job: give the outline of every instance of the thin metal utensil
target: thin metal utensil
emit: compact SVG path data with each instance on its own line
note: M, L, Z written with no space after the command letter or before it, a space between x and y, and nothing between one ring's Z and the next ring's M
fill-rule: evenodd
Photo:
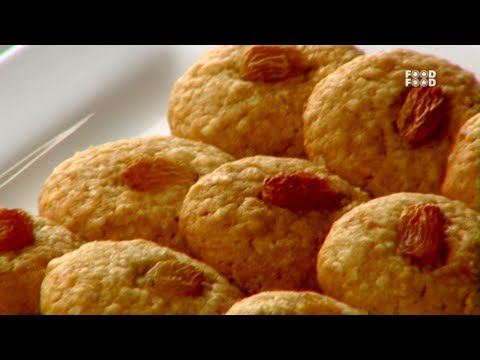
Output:
M0 174L0 190L6 186L21 174L24 172L40 158L71 135L76 131L95 115L95 113L91 113L74 124L64 131L56 135L45 143L38 147L33 151L8 169Z

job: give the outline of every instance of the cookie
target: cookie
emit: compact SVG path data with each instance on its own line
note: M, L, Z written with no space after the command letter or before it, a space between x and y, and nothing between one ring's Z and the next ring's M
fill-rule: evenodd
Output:
M360 311L329 297L314 292L274 291L269 291L257 294L241 300L235 304L227 311L226 315L366 315L366 312Z
M49 261L79 247L82 243L78 237L63 227L55 224L47 219L29 214L19 209L12 209L0 208L0 314L39 314L40 286L44 276L45 270Z
M169 103L168 120L172 134L212 144L239 158L258 154L279 156L304 157L302 125L302 115L307 100L315 84L324 78L338 67L364 53L353 46L277 46L219 46L208 52L175 83Z
M372 54L357 58L339 68L315 87L308 101L304 115L305 150L312 161L323 158L328 168L353 184L367 190L376 197L398 192L440 193L449 152L461 125L477 112L477 82L473 74L442 59L408 50L397 49ZM419 70L418 76L426 75L420 70L434 70L436 74L434 87L406 86L406 70Z
M466 203L473 209L479 211L479 168L480 164L479 160L480 142L479 144L480 130L480 112L464 124L457 136L456 142L450 155L449 154L446 176L442 188L442 194L453 199L460 200Z
M194 141L172 137L153 136L144 138L135 138L113 142L93 147L78 153L58 166L44 183L39 199L39 213L63 225L88 241L107 239L112 240L126 240L138 238L154 241L181 251L186 251L183 238L178 232L178 216L182 202L190 186L196 182L198 178L210 172L223 163L233 160L231 156L211 146Z
M180 213L180 227L194 256L211 265L246 293L251 294L267 290L300 290L316 288L315 271L315 261L318 250L332 223L341 215L355 206L369 199L368 195L330 172L323 166L302 159L269 157L258 155L225 164L201 179L189 190Z
M148 241L138 239L129 241L96 241L85 244L77 250L65 255L50 262L41 288L41 314L186 314L222 314L242 296L241 292L229 283L212 268L191 258L186 255Z
M324 293L348 304L365 310L372 314L480 314L479 277L479 264L480 244L478 233L479 214L460 202L438 195L411 193L399 193L375 199L356 207L335 222L318 254L317 273L320 287Z

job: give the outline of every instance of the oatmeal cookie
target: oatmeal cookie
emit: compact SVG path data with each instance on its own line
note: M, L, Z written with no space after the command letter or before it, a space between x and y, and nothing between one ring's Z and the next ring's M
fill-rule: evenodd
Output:
M113 142L93 147L78 153L58 166L44 183L39 199L39 213L63 225L88 241L105 239L112 240L126 240L138 238L154 241L181 251L186 251L183 237L178 232L178 217L181 205L189 187L195 183L198 178L210 172L223 163L233 160L231 156L212 146L198 142L174 137L153 136L144 138L135 138Z
M226 315L365 315L366 312L355 309L332 298L318 293L306 291L305 292L283 291L266 291L243 299L235 304L227 311Z
M466 203L473 209L479 211L479 170L480 164L479 160L480 144L479 140L480 136L480 112L465 123L458 134L456 142L450 155L449 154L446 176L442 188L442 194L453 199L461 200Z
M210 143L239 158L259 154L279 156L304 157L302 125L302 115L307 100L315 84L324 78L341 65L364 53L360 50L352 46L279 46L219 46L208 52L179 79L174 86L169 103L168 120L172 134Z
M127 241L96 241L85 244L77 250L50 262L41 289L41 310L43 314L184 314L223 314L236 301L242 297L242 293L210 267L183 254L149 241L138 239Z
M473 74L437 57L401 49L395 49L359 57L342 66L316 86L308 101L304 115L305 150L312 161L323 158L328 168L357 186L367 190L376 197L398 192L415 192L440 194L449 152L461 125L477 112L477 93L478 83ZM424 75L421 70L436 70L436 87L411 86L406 87L406 70L415 70Z
M258 155L225 164L201 179L189 190L180 213L180 227L194 256L211 265L245 292L251 294L267 290L292 290L315 289L315 261L317 252L333 222L344 213L359 204L369 199L368 195L337 176L330 173L325 167L302 159L269 157Z
M479 214L460 202L437 195L414 193L399 193L375 199L356 207L335 222L318 255L317 272L320 288L324 293L348 304L365 310L372 314L479 314L479 264L480 244L478 233Z
M29 214L20 209L12 209L0 208L0 314L39 314L40 286L44 276L45 270L49 261L79 247L82 243L78 237L63 227L55 224L47 219Z

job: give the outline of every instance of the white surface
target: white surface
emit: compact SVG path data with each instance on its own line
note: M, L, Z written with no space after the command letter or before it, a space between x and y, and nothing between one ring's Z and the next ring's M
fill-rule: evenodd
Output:
M10 45L0 45L0 53L2 53L2 52L10 47Z
M95 116L70 137L53 149L7 186L0 190L0 206L22 208L37 213L37 198L44 180L59 163L88 146L139 135L169 134L166 118L168 102L172 85L181 74L203 53L212 46L30 46L0 64L0 174L33 150L89 113L96 112ZM480 79L480 46L411 46L402 47L442 56L474 72ZM358 45L368 53L399 46L391 45Z

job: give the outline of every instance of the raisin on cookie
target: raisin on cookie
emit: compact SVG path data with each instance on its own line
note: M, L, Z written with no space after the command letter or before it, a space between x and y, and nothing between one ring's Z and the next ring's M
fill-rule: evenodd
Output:
M112 240L126 240L138 238L154 241L181 251L186 251L183 237L178 232L178 217L181 205L188 190L199 178L224 163L233 160L231 156L212 146L195 141L173 137L152 136L152 137L127 139L92 147L75 155L58 166L44 183L39 199L39 213L63 225L88 241L105 239Z
M300 290L316 288L315 263L316 255L332 223L345 212L369 199L368 195L339 177L330 173L325 167L302 159L269 157L260 155L242 159L223 165L201 179L189 190L180 213L180 228L193 255L214 267L246 293L251 294L267 290Z
M21 209L12 209L0 208L0 314L39 314L40 286L44 276L45 270L49 261L75 249L82 244L80 238L61 226L55 224L47 219L29 214Z
M317 273L320 288L324 293L348 304L365 310L372 314L479 314L479 265L480 243L478 236L479 215L463 203L438 195L414 193L399 193L375 199L356 207L336 221L318 254Z
M172 134L201 141L212 144L237 157L253 156L259 154L279 156L304 157L302 114L307 100L315 84L324 78L338 67L358 56L363 55L362 51L352 46L283 46L243 45L241 46L219 46L208 52L179 79L174 86L169 103L168 120Z
M421 54L410 50L395 49L359 57L342 66L316 86L309 99L304 114L304 125L305 149L312 162L322 157L330 170L345 178L353 184L367 190L376 197L398 192L440 193L449 152L461 125L477 112L477 82L473 74L435 56ZM406 73L408 69L436 70L436 87L406 87Z

